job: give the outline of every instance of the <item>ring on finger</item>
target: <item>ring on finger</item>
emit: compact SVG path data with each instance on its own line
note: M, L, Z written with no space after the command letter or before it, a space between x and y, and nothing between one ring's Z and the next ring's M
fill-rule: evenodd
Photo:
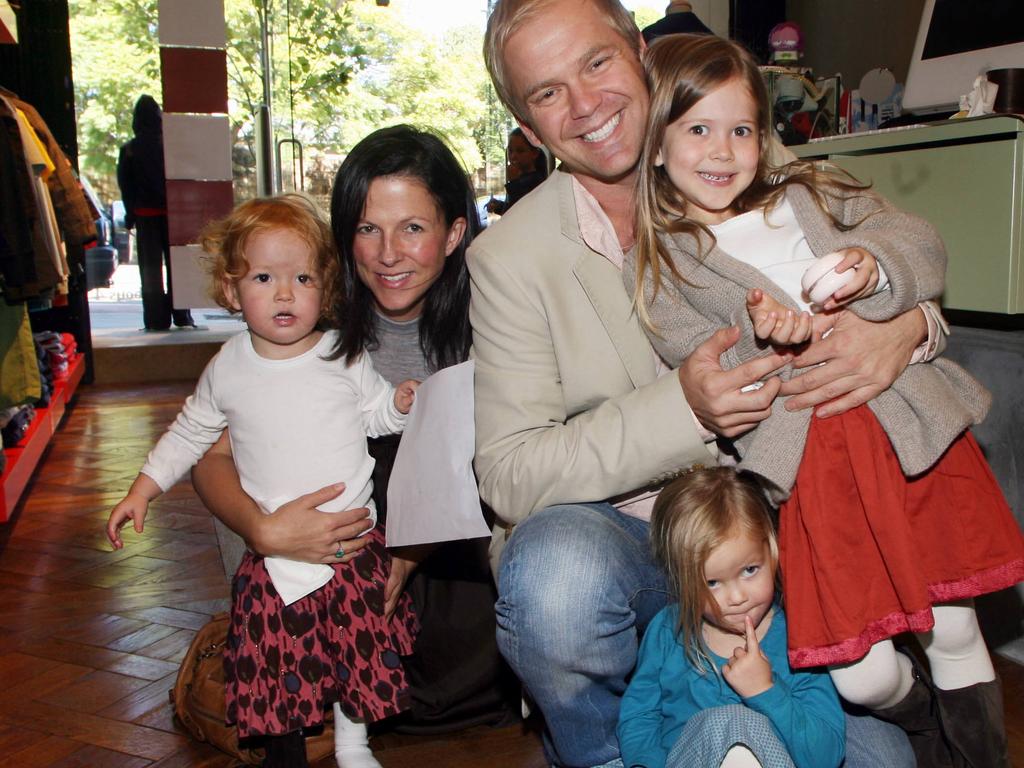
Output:
M339 540L337 550L334 555L336 558L340 559L345 556L345 552L343 546Z

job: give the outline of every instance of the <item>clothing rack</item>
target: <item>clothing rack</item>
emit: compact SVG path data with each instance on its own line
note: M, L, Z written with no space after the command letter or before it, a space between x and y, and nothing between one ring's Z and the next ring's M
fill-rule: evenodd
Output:
M0 373L14 371L13 377L0 376L0 398L5 406L36 403L34 416L15 446L3 449L4 466L0 478L0 523L10 519L80 384L92 380L91 340L83 252L96 237L94 212L77 182L77 150L67 0L49 0L43 3L12 5L17 16L18 44L0 46L0 97L5 101L0 113L5 141L4 164L0 225L5 227L0 266L0 338L7 347L0 350ZM70 334L77 349L53 373L52 390L44 408L45 388L30 380L33 372L42 384L35 355L32 334L42 331ZM34 144L51 167L41 172L40 154L25 148Z

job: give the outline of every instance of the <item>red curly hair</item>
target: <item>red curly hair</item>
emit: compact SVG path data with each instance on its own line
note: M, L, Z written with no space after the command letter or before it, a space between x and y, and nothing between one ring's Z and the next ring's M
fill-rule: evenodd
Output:
M227 217L211 222L200 233L200 244L208 255L212 297L218 305L236 313L224 285L238 281L249 271L249 265L245 257L245 248L250 238L257 234L279 229L292 231L308 244L313 252L313 267L323 287L322 314L326 318L335 294L339 265L331 228L323 214L312 199L300 193L287 193L278 196L251 200L238 205Z

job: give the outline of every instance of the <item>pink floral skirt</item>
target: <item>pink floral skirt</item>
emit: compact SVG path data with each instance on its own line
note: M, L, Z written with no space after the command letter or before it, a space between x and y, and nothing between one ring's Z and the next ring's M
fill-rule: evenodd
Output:
M227 723L237 723L240 738L258 735L279 735L322 724L324 710L336 701L350 718L374 721L396 714L410 707L411 699L401 657L411 654L418 625L409 596L404 593L391 620L384 618L384 590L391 562L379 527L366 534L368 543L351 562L335 565L335 577L320 589L285 607L270 579L262 557L247 551L233 579L231 621L225 658Z

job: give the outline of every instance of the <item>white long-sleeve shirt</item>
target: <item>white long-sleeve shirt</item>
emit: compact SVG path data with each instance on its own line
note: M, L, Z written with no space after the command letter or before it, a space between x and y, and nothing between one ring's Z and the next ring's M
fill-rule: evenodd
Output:
M228 427L232 452L243 489L269 514L286 502L335 482L346 482L345 492L319 509L331 513L366 505L375 521L376 511L371 500L373 459L368 455L366 438L402 431L407 418L394 407L394 388L376 372L367 354L347 368L343 360L323 360L336 343L336 332L327 332L311 350L291 359L277 360L262 358L254 351L248 331L229 339L205 369L193 394L188 398L180 414L149 455L143 471L165 491L181 479ZM326 584L334 573L329 565L296 562L282 558L265 559L271 579L287 605Z
M710 227L716 238L718 247L735 258L756 268L786 292L802 310L809 311L812 304L804 297L801 282L803 275L817 260L797 219L791 203L784 199L766 215L762 209L749 211ZM877 264L879 278L874 293L880 292L888 287L888 278L882 266Z

